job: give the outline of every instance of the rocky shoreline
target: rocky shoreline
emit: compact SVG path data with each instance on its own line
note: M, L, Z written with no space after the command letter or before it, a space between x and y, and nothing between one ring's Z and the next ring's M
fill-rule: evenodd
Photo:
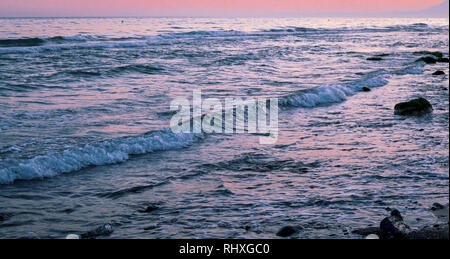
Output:
M396 209L392 210L390 215L381 221L379 227L370 227L359 229L355 229L352 233L362 236L364 236L368 239L449 239L449 205L442 205L438 203L434 203L431 210L436 218L436 222L431 226L424 226L418 229L411 229L404 221L400 211ZM396 104L393 114L405 116L419 116L433 112L433 107L424 97ZM441 52L422 51L420 52L415 52L416 55L425 55L415 61L417 62L425 62L426 64L445 63L449 63L449 58L445 57ZM434 76L445 75L445 72L440 70L431 74Z
M352 230L354 231L351 232L367 239L449 239L449 205L442 205L436 202L431 209L432 212L436 218L436 222L431 226L424 226L417 229L411 229L405 222L400 212L395 209L391 211L391 215L383 219L380 223L379 227L370 227Z

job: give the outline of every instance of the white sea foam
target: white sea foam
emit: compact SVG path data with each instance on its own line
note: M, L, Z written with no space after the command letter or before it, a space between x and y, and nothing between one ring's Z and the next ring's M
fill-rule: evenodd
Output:
M83 147L74 149L66 150L62 153L50 154L35 157L28 160L19 162L15 165L6 168L0 169L0 184L10 184L17 180L23 180L40 179L55 176L64 173L74 172L86 167L104 165L118 163L128 160L130 155L144 154L159 151L182 148L188 146L202 138L204 134L179 134L173 133L169 130L161 130L163 131L153 132L140 136L123 138L97 144L89 144Z
M384 86L390 82L385 78L391 75L422 74L424 69L422 64L415 64L390 72L384 69L377 70L370 73L364 78L344 84L329 85L325 85L295 94L282 97L279 103L282 106L289 106L311 108L317 106L343 102L349 97L363 90L364 87L373 88Z
M394 71L393 74L399 75L416 74L423 74L424 72L424 67L425 63L420 62L416 65L408 66L408 67Z
M322 86L296 94L283 97L279 102L281 106L289 106L311 108L316 106L343 102L349 97L362 90L363 87L380 87L385 85L389 82L380 76L376 76L368 78L341 85L326 85Z
M431 27L426 24L419 24L389 26L385 27L361 28L317 28L289 27L247 32L248 31L227 30L174 32L156 35L139 36L120 38L110 38L93 35L85 35L63 36L36 38L31 39L27 38L19 39L0 39L0 41L14 41L7 44L11 46L4 48L0 48L0 54L21 53L30 53L44 51L50 51L85 48L115 48L138 47L154 44L166 44L171 42L189 39L212 38L247 37L281 36L288 35L317 34L363 33L366 32L383 32L406 31L429 31L430 29L445 30L449 28L445 26ZM31 40L36 40L36 45L21 45L25 41ZM18 45L14 46L15 41Z

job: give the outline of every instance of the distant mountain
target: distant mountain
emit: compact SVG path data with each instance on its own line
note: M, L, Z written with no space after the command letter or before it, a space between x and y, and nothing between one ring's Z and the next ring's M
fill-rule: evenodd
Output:
M310 16L317 17L384 17L388 18L392 17L407 18L449 18L449 0L446 0L439 4L422 10L414 11L399 11L377 12L343 12L345 13L339 12L313 13L311 14L291 14L291 15L295 16L306 17ZM289 16L290 14L285 14L285 16Z
M360 15L364 17L370 16L377 17L393 17L416 18L449 18L449 0L447 0L437 5L430 7L429 8L417 11L397 12L387 12L367 14L368 13Z
M449 16L449 0L446 0L446 1L442 3L432 7L422 10L414 12L410 12L408 16L411 15L411 17L417 17L436 18L448 18Z

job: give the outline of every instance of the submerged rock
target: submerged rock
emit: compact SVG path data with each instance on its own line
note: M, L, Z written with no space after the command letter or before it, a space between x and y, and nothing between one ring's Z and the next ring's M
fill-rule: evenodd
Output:
M159 209L159 207L151 205L152 206L149 206L142 210L139 210L139 212L144 213L149 213Z
M371 89L367 87L363 87L362 90L365 92L370 92L371 90Z
M10 213L0 213L0 222L5 221L8 219L12 216Z
M380 237L383 239L403 239L407 238L407 236L411 231L410 227L404 223L403 218L398 210L394 209L391 213L391 216L387 217L381 221L380 226Z
M432 212L433 211L441 210L445 208L445 206L439 203L434 203L431 208Z
M297 229L291 226L286 226L284 227L283 227L278 231L276 235L280 237L287 237L292 235L296 233L297 233Z
M104 236L108 236L112 234L114 230L111 224L105 224L102 226L97 228L97 229L81 234L81 238L86 239L93 239L97 237Z
M394 108L395 112L393 112L397 115L412 116L416 116L421 115L432 112L433 110L432 106L426 99L422 98L418 98L410 101L397 104Z
M442 58L443 57L443 53L442 52L434 51L436 52L424 51L417 51L419 52L415 52L412 54L419 55L430 55L434 56L438 58Z
M435 72L431 75L445 75L445 72L443 71L438 70L438 71Z
M380 61L384 59L382 58L377 56L375 57L370 57L365 60L372 61Z
M449 63L449 58L438 58L436 61L436 62L443 63Z
M420 58L419 59L415 61L418 62L422 61L428 64L433 64L437 62L442 63L447 63L449 62L449 58L444 57L443 53L439 52L433 52L423 51L421 52L414 52L414 54L418 54L423 55L425 56Z
M438 59L435 58L430 56L426 56L428 57L423 57L416 60L416 62L424 62L428 64L434 64L436 63Z

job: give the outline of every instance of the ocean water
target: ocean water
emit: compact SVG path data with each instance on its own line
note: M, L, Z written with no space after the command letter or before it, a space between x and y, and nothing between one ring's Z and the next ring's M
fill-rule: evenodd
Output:
M111 222L116 230L109 238L274 238L280 226L296 225L302 230L293 238L355 238L351 229L377 224L393 208L399 209L412 227L434 222L429 210L433 202L449 203L449 63L427 64L415 61L422 56L416 51L441 51L448 57L449 41L449 19L283 18L264 19L136 18L64 18L0 19L0 213L5 220L0 221L0 238L19 238L31 235L43 238L61 238L70 233L82 233ZM261 145L256 134L174 134L169 129L171 100L180 97L192 98L193 89L202 89L203 98L250 97L279 98L279 141L272 145ZM433 113L418 117L394 116L394 104L416 97L426 97L434 107ZM445 71L445 76L431 76L436 69ZM365 60L376 55L384 56L382 61ZM158 207L154 212L142 213L147 206ZM373 91L363 92L362 87L370 87Z

